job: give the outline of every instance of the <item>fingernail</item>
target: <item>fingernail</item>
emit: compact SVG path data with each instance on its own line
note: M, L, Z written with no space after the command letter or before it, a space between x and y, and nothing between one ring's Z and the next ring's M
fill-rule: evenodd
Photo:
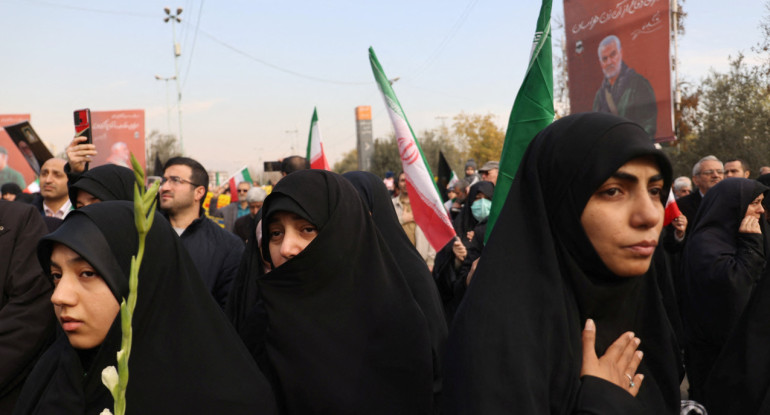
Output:
M641 340L640 338L634 338L634 343L638 346L640 344Z
M644 375L643 374L639 374L640 382L644 379Z
M633 339L635 336L636 335L632 332L629 332L628 335L629 338Z
M642 351L638 351L636 352L639 359L642 359L644 354L643 353Z
M593 320L591 319L587 319L585 326L585 330L591 331L595 331L595 325Z

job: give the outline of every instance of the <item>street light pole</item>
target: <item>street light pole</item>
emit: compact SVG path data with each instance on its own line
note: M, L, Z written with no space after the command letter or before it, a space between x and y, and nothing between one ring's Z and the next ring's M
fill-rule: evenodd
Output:
M169 95L168 81L176 79L176 76L168 77L162 77L158 75L154 75L156 80L160 80L165 82L166 95L167 113L167 134L171 134L171 109Z
M171 13L170 9L167 6L164 10L166 14L163 22L167 22L171 21L172 25L173 45L175 68L175 74L174 78L176 82L177 90L177 100L179 129L179 141L182 154L184 154L184 147L182 133L182 118L181 95L181 89L179 75L179 58L181 54L181 46L176 42L175 23L181 23L181 19L179 17L183 10L182 8L177 8L175 14Z

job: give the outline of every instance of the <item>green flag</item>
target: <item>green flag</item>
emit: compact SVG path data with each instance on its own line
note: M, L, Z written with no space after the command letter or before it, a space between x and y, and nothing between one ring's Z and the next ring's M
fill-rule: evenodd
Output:
M554 117L553 96L553 78L550 24L552 0L543 0L538 19L529 63L525 78L516 97L510 117L500 161L499 172L486 231L485 242L489 237L504 203L525 150L536 134L552 122Z

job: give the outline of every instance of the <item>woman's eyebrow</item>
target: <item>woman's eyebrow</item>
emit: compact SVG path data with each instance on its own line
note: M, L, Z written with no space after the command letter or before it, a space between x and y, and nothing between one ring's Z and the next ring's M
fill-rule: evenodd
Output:
M637 183L639 180L637 176L630 173L624 172L619 170L619 171L614 172L610 177L620 180L627 181L634 183Z
M621 171L617 171L611 175L611 177L620 180L628 181L633 183L637 183L639 181L638 177L630 173L625 172ZM657 174L650 177L649 182L661 181L663 178L662 174Z

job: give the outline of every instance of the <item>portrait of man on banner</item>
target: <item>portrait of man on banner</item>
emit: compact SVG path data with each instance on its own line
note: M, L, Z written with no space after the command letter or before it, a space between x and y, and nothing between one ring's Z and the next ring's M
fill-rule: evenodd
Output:
M570 103L570 113L591 111L611 113L639 123L655 142L674 141L671 85L671 75L669 2L657 0L634 2L611 0L564 0L564 5Z
M631 120L641 125L651 138L656 137L657 117L657 108L654 90L648 80L626 64L623 60L621 43L618 37L610 34L599 43L598 56L604 77L600 87L596 93L593 105L593 111L611 113Z

